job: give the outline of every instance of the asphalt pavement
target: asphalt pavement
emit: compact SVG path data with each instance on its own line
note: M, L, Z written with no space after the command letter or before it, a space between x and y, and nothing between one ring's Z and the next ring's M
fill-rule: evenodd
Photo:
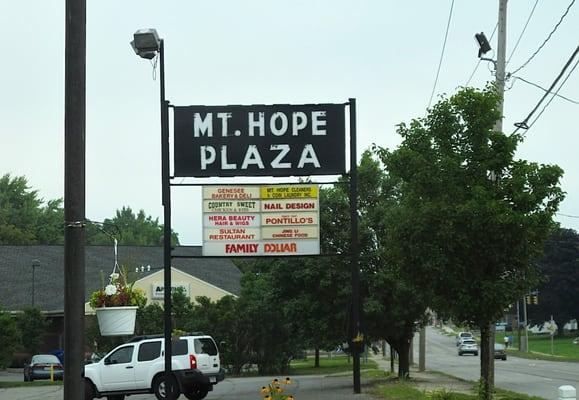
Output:
M495 360L495 385L500 388L530 395L537 396L547 399L556 399L558 387L562 385L571 385L579 389L579 363L532 360L509 356L507 361ZM436 329L429 327L427 333L426 368L430 370L443 372L462 379L477 381L480 377L480 357L467 355L458 356L455 342L455 338L443 335ZM415 360L418 360L418 346L414 346L415 354ZM418 343L418 334L415 342Z

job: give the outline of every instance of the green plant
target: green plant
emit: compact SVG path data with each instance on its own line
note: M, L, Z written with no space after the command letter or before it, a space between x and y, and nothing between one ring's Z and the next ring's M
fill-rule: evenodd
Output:
M291 394L284 394L284 386L291 385L292 383L291 379L288 377L284 380L280 380L276 378L267 386L263 386L260 391L263 400L295 400L295 397Z
M440 389L436 389L432 391L427 393L426 397L430 400L454 400L455 396L453 391L444 388Z
M113 272L110 276L109 284L102 288L92 293L89 302L90 306L94 309L104 307L109 307L132 306L144 307L147 300L144 291L138 288L133 287L134 283L129 283L127 278L128 274L126 268L121 268L119 273Z

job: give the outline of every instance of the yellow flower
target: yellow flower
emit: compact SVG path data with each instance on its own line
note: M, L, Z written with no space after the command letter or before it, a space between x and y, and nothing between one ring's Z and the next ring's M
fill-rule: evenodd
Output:
M270 391L268 387L263 386L261 389L260 393L263 395L265 395L269 394Z
M276 386L275 389L277 393L282 393L283 391L283 390L280 386Z
M276 377L274 380L273 378L272 384L277 385L279 384L279 381Z
M291 384L292 382L290 378L288 377L286 377L284 383L285 384Z
M290 395L285 399L288 400L294 400L294 397L291 395Z

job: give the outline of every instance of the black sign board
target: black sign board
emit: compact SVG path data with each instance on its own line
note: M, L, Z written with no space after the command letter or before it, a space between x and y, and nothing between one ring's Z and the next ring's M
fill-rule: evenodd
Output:
M174 175L178 177L283 176L326 175L341 175L345 170L345 113L343 104L309 104L311 105L185 106L174 107Z

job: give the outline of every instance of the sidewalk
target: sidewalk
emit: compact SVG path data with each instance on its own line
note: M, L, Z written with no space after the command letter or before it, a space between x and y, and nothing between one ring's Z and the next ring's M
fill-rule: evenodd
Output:
M410 371L410 384L421 390L430 391L443 388L450 391L461 393L472 394L473 383L469 382L466 382L456 378L436 372L427 370L423 372L419 372L417 366L411 366ZM376 362L380 370L390 372L390 360L385 359L380 355L372 355L369 358ZM397 370L398 366L395 362L395 375L397 375Z

